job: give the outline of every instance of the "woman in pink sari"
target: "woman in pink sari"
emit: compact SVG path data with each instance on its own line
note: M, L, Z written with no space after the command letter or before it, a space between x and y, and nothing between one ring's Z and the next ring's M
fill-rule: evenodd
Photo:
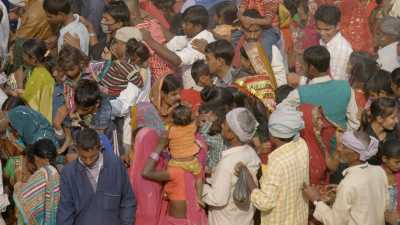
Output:
M148 180L142 177L142 172L147 160L159 142L159 137L155 129L147 128L141 128L137 134L135 139L134 150L134 161L129 169L129 176L137 202L136 215L136 220L135 225L157 225L159 220L161 205L162 184L154 181ZM160 159L156 165L157 170L164 167L164 161Z
M156 167L159 163L160 159L160 155L168 144L168 140L165 138L161 138L160 141L153 151L145 164L142 174L146 179L162 182L166 182L163 193L164 191L166 198L163 199L160 213L158 225L208 225L207 218L205 211L199 206L195 186L195 178L193 174L184 170L183 168L175 167L162 170L158 170ZM199 138L200 144L199 160L204 166L206 153L205 145L204 145Z

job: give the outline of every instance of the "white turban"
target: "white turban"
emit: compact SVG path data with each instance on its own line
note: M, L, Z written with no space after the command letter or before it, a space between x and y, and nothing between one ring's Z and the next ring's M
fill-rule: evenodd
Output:
M380 141L370 135L370 142L367 147L364 143L363 143L355 136L353 131L348 131L343 134L343 145L360 154L360 160L362 161L366 161L373 156L378 152L379 142Z
M304 127L304 122L302 113L298 111L293 107L283 105L279 105L275 111L270 115L269 120L268 126L270 134L274 137L287 139L288 138L298 137L300 132Z
M239 139L241 142L246 143L250 141L253 137L256 132L258 125L259 125L255 118L251 112L245 108L236 108L227 113L226 118L227 123L230 128L233 132Z

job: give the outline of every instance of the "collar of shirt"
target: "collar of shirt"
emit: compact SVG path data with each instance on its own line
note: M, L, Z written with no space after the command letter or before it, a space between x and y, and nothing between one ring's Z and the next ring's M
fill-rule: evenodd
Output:
M62 29L63 30L70 26L74 26L79 23L79 15L77 14L73 14L74 19L75 20L61 28L60 33Z
M325 75L320 77L314 78L310 81L309 80L309 84L314 84L326 82L332 80L332 79L329 75Z
M329 48L336 46L341 43L341 42L343 38L340 32L339 32L327 43L323 42L321 38L320 43L321 45L326 47Z
M220 77L216 77L216 80L215 78L214 84L218 84L227 86L232 84L233 82L233 72L234 70L231 66L227 73L223 78L223 79L218 78Z
M78 158L80 164L86 169L90 171L96 170L100 170L103 167L104 161L103 155L100 151L99 156L99 157L96 162L94 166L90 167L88 167L82 162L80 158Z
M351 171L358 169L364 169L368 167L369 167L369 165L367 161L366 163L350 167L346 169L342 172L343 176L345 176L349 174L350 172L351 174Z

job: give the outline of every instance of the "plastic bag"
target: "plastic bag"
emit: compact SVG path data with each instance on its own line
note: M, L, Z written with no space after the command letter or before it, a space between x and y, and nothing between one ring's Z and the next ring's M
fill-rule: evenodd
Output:
M233 198L234 202L238 208L244 210L248 211L250 204L250 194L251 194L248 186L248 182L249 176L252 176L243 168L242 168L239 173L238 179L235 185L233 193ZM249 178L252 179L252 177Z

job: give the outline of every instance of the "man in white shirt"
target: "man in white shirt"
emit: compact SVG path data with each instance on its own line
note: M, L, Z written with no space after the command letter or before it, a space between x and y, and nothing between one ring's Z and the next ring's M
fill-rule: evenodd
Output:
M368 225L385 225L385 212L388 207L389 200L388 185L388 180L384 170L379 166L375 166L369 165L366 161L378 152L379 141L373 137L369 137L366 133L352 131L348 131L343 134L342 143L338 145L338 154L341 161L346 161L350 167L343 171L344 178L337 188L336 198L332 207L330 207L322 201L319 192L314 188L305 185L303 192L307 199L314 203L315 209L313 216L325 225L355 225L359 224Z
M317 10L314 16L316 23L317 30L321 37L320 44L328 49L331 56L330 69L330 73L333 79L338 80L349 80L349 75L346 71L349 58L353 50L350 43L341 35L340 30L339 24L341 15L340 10L336 6L330 5L321 5Z
M198 87L191 76L191 67L194 62L198 60L205 60L205 55L199 51L194 49L193 45L193 41L202 39L210 43L215 41L212 33L207 30L207 28L209 21L209 16L207 10L202 6L197 5L188 8L183 14L183 30L186 36L177 36L173 38L164 46L155 41L148 32L142 30L143 36L143 40L161 57L166 60L174 66L180 68L182 75L183 85L185 89L193 88L196 90L201 90L201 87Z
M383 19L381 23L380 28L382 35L379 45L383 47L378 50L378 63L383 67L381 68L391 73L396 68L400 67L400 41L399 43L400 37L400 19L395 17L390 17L388 16Z
M58 42L57 43L58 51L60 51L64 44L64 40L66 35L71 35L79 38L80 42L80 47L81 51L88 55L89 51L89 34L86 28L79 20L79 15L71 13L71 4L69 0L44 0L43 7L46 13L48 21L52 24L61 25L62 27L59 32Z

